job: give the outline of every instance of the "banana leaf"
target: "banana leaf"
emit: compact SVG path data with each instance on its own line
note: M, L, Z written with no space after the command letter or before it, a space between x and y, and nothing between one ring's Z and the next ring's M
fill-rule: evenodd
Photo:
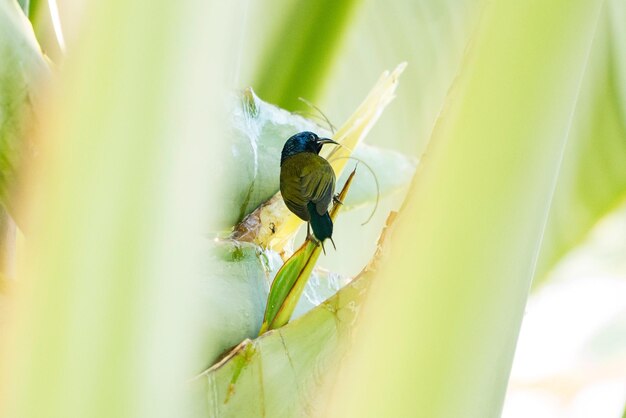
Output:
M304 106L297 100L300 96L315 101L323 88L332 64L339 54L342 39L353 15L363 1L356 0L319 0L314 2L300 1L283 3L281 8L286 11L279 20L274 20L276 30L269 36L257 66L253 85L257 86L262 95L281 107L290 110L295 110ZM279 14L278 7L270 8L275 14Z

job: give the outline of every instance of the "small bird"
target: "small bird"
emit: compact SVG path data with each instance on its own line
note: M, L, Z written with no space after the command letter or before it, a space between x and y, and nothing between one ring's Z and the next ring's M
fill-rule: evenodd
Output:
M294 135L287 140L281 153L280 189L284 202L289 209L312 228L315 238L323 245L324 240L330 239L334 247L336 248L332 238L333 224L328 211L329 204L333 199L335 184L335 174L329 162L318 155L324 144L339 144L331 139L318 137L315 133L305 131Z

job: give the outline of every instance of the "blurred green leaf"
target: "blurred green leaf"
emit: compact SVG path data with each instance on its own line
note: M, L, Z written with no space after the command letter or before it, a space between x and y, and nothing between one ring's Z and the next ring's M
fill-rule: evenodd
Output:
M355 0L320 0L316 1L298 0L288 3L289 10L280 22L274 22L276 30L267 40L253 85L266 100L288 110L295 110L304 106L297 98L303 97L311 101L316 101L325 81L330 66L339 51L340 43L348 26L352 12L361 1Z
M466 417L496 417L500 415L518 333L558 174L560 162L576 107L602 2L534 1L521 2L485 2L483 16L439 119L410 191L409 196L399 215L388 262L384 263L359 322L354 345L341 369L326 417L369 417L418 415L431 418Z
M69 15L76 13L85 7L86 3L71 2L67 2L55 0L29 0L29 11L27 15L32 25L36 37L42 50L49 59L57 65L61 66L65 58L65 54L59 43L58 35L56 31L52 11L56 13L65 11ZM64 33L66 21L61 19L67 15L61 13L63 16L56 16L58 25L56 29ZM54 1L54 6L51 7L50 1Z
M0 282L9 279L15 279L16 271L16 241L17 227L15 223L4 205L0 205Z
M17 0L18 4L19 4L23 11L26 16L29 16L30 2L30 0Z
M201 273L196 256L203 248L200 233L211 216L213 199L219 201L218 169L224 155L223 100L232 88L225 80L229 69L214 62L230 62L234 49L222 35L235 23L237 2L110 1L90 2L82 34L65 62L42 121L37 159L29 169L24 213L32 224L20 271L19 292L1 343L0 415L27 418L117 417L148 418L185 416L186 397L183 382L196 372L199 357L207 361L206 353L198 353L201 327L194 312L201 309L211 316L211 307L194 305L194 279ZM26 27L27 21L13 19L18 4L2 0L0 8L0 43L5 44L19 38L9 30L14 22ZM13 77L7 91L25 84ZM9 64L3 51L1 66Z
M41 2L41 0L27 0L29 8L27 15L29 18L30 19L31 17L40 6Z
M482 0L407 0L388 2L376 0L362 0L350 27L346 31L345 40L324 86L324 90L316 104L333 120L342 120L349 116L362 96L376 79L381 68L390 68L398 62L407 62L407 67L402 77L402 87L392 105L368 136L368 144L395 149L406 154L419 157L427 145L436 121L441 112L453 81L460 71L462 60L483 8Z
M595 36L572 125L544 238L534 286L540 285L546 280L552 267L573 248L581 243L598 220L624 202L626 198L626 83L626 31L623 26L626 21L626 2L619 0L605 2Z
M6 204L10 190L13 185L15 172L23 154L32 148L32 143L26 139L32 131L37 120L35 107L39 101L42 85L48 75L48 68L34 37L30 24L14 0L1 0L0 5L0 165L0 201Z
M42 411L53 416L84 416L89 413L118 417L139 408L142 416L166 416L173 411L146 402L176 393L177 369L188 365L187 351L167 346L189 338L183 330L193 328L204 364L244 338L256 335L263 313L263 302L279 256L252 245L225 242L186 246L180 214L193 220L206 193L218 215L209 230L227 230L278 190L279 154L285 139L301 129L320 130L315 124L269 105L251 95L234 106L230 151L221 161L217 150L188 147L188 127L202 125L203 142L227 136L203 125L208 102L192 93L208 91L193 83L196 64L205 79L216 81L206 58L194 52L209 39L221 40L218 20L211 32L201 17L214 15L213 5L198 13L190 4L153 11L147 1L136 5L119 1L113 6L101 5L93 27L85 32L88 42L68 65L67 102L60 101L60 124L45 132L72 151L58 165L61 174L52 177L39 210L51 211L37 242L56 235L60 240L44 245L29 270L42 284L30 313L43 320L39 326L31 324L18 339L32 364L17 363L22 391L16 401L36 416ZM328 86L324 110L338 120L383 68L409 59L408 82L394 111L378 129L378 143L392 144L416 156L424 148L454 77L484 77L458 70L480 6L479 1L429 0L384 4L372 0L337 2L293 2L262 56L257 87L263 96L292 109L299 106L297 95L317 100ZM598 28L583 84L542 249L539 273L545 272L604 214L624 196L624 69L623 2L608 1ZM202 375L201 405L209 407L204 416L255 416L258 412L273 417L313 414L326 406L311 395L322 377L332 376L369 279L361 278L299 320L243 346L232 359ZM0 9L0 198L4 198L20 153L12 145L19 143L32 116L33 74L48 69L14 1L3 2ZM458 193L436 209L449 218L435 232L426 225L416 233L427 265L431 248L423 242L459 226L447 236L455 249L467 237L516 227L517 211L533 212L530 202L537 197L521 186L522 203L508 205L508 217L472 206L486 187L519 168L514 162L490 176L474 194L458 186L471 183L497 152L500 142L481 153L478 145L441 169L463 172L448 188L421 195L425 203L447 191ZM462 318L498 320L511 312L508 305L499 310L486 303L471 305L481 294L500 293L510 298L515 272L507 270L490 286L474 289L469 272L459 269L454 283L422 287L417 300L445 294L445 313L424 302L431 314L415 321L430 321L450 334L468 332L477 324L446 323L457 314ZM374 168L384 195L402 188L414 171L415 162L399 154L362 145L354 151ZM231 180L230 189L219 195L192 169L196 152L206 164L222 164L215 176ZM345 206L356 207L372 202L375 192L371 175L362 167ZM453 360L422 380L435 387L451 372L470 377L472 364L485 365L482 357L464 367ZM186 268L199 246L201 264L194 300L180 296L190 272ZM475 95L453 91L437 136L446 136L460 96L474 102ZM464 341L438 345L433 337L433 351L440 349L442 358L460 346L468 358L479 349ZM534 72L542 43L515 65ZM488 134L514 113L497 105ZM467 254L447 251L434 257L436 261L461 264ZM539 106L551 110L554 102L531 101L516 104L531 115ZM460 400L467 382L453 381L446 400ZM477 223L480 234L462 234L483 211L488 222ZM84 404L63 403L68 394L86 390ZM525 164L530 180L553 171L537 169L540 164ZM478 244L496 268L506 263L487 250L489 242ZM539 127L562 124L562 117L546 114ZM507 355L493 351L489 357L505 369ZM516 187L506 187L491 196L496 203ZM517 79L505 85L513 97L520 94ZM536 132L520 123L531 146ZM483 252L475 255L466 265L477 267ZM582 6L562 8L566 19ZM488 92L474 94L489 108ZM553 155L552 140L545 140L546 154ZM491 368L479 367L488 378L494 378ZM546 15L554 15L553 5L544 5ZM550 84L536 96L549 97ZM312 278L307 285L319 302ZM18 48L22 30L28 45ZM189 113L203 113L189 125ZM501 348L501 343L485 338L489 346ZM579 73L576 65L561 74ZM544 77L555 79L549 65ZM194 326L183 327L184 320L194 320ZM333 60L339 65L329 78ZM517 280L520 295L526 288ZM97 388L85 375L99 381ZM155 314L153 306L166 307ZM507 131L499 140L511 139ZM346 48L339 47L347 34ZM399 274L395 280L414 276ZM161 326L172 332L154 331Z

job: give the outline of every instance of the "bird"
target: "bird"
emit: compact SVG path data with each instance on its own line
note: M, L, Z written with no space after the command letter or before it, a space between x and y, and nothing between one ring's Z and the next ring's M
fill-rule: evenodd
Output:
M333 230L333 224L328 211L329 204L333 199L336 179L334 171L329 162L318 154L324 144L339 144L330 138L321 138L313 132L305 131L291 136L286 142L282 150L280 165L280 191L285 204L290 211L307 223L308 238L310 234L309 225L313 232L314 238L321 244L324 252L324 241L329 238L336 249L332 236Z

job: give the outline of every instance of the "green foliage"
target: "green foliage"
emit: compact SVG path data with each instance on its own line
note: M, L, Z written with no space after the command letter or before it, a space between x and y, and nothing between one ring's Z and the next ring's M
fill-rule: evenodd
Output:
M202 357L192 366L197 373L215 363L217 359L245 339L257 337L264 317L270 284L283 262L278 254L270 250L264 250L254 244L229 240L206 240L203 244L203 249L197 255L201 273L193 283L193 303L189 304L200 308L193 312L199 325L198 344ZM315 269L306 283L303 297L298 300L292 317L298 318L334 295L348 280L325 270Z
M623 55L626 50L626 34L623 27L626 17L626 3L620 0L605 2L601 13L572 122L568 143L564 154L562 166L538 264L535 286L545 282L552 267L575 246L580 244L597 221L626 200L626 96L626 60Z
M197 312L197 320L200 324L199 345L203 357L194 366L196 374L215 362L219 355L240 343L243 339L256 337L262 321L268 290L268 276L272 270L260 257L261 249L251 243L238 243L230 241L219 241L207 240L202 251L196 255L201 267L201 274L194 282L194 306L202 307ZM275 257L271 253L268 257Z
M267 301L263 324L260 330L260 335L266 331L281 327L288 322L303 291L306 283L321 253L321 247L311 240L307 240L303 246L294 253L284 264L278 272L272 283L271 290Z
M371 272L355 280L320 305L303 316L276 330L268 332L253 341L246 340L231 356L200 375L190 384L196 397L196 417L233 417L264 416L276 418L285 418L304 415L312 416L325 410L326 402L318 400L321 391L328 389L322 384L335 375L339 361L345 354L356 316L364 299L372 276Z
M288 110L303 108L303 104L297 100L300 96L312 101L317 100L327 74L335 57L339 51L340 40L347 28L352 11L358 4L359 0L327 0L315 1L299 0L289 3L289 11L280 22L277 22L276 29L266 46L253 85L266 100Z
M35 39L29 23L13 0L3 0L0 4L0 162L0 201L6 204L8 198L9 190L13 183L17 167L24 153L32 149L33 143L27 143L26 139L33 129L32 123L36 118L35 107L39 100L44 79L48 74L48 68Z
M211 214L209 201L220 193L212 180L223 151L220 141L210 140L225 136L221 126L224 98L230 89L225 82L225 70L214 66L214 57L227 57L230 49L221 36L233 18L233 6L207 2L165 2L113 0L93 3L80 42L63 66L61 78L53 81L61 93L52 97L43 123L36 163L29 170L28 196L24 203L31 226L20 279L20 296L10 317L12 334L3 336L0 411L1 416L65 418L76 417L162 417L185 416L185 396L181 383L198 371L198 358L208 361L204 353L198 353L199 324L194 313L203 308L193 304L193 279L198 277L195 255L203 249L199 236ZM0 44L22 38L25 19L17 20L5 1L0 2ZM33 34L21 43L19 54L30 55ZM10 64L2 53L1 67Z
M25 15L28 16L29 16L30 4L31 3L30 0L17 0Z
M359 322L355 343L336 382L336 390L326 417L361 417L406 416L416 412L423 417L499 417L519 329L558 175L562 156L566 146L601 9L601 2L572 3L567 1L544 2L535 0L524 2L486 2L481 21L418 170L407 201L398 217L389 260L381 269Z
M408 66L402 76L403 85L391 109L387 111L368 136L368 142L374 145L392 148L413 156L421 156L429 141L435 124L445 104L452 82L460 72L465 51L474 33L483 9L482 0L406 0L387 2L376 0L361 0L336 61L326 81L320 100L316 102L329 116L341 120L351 114L359 99L377 78L381 68L390 68L400 62L407 62Z
M325 415L331 389L320 382L335 379L339 359L354 360L338 383L333 410L338 416L401 416L419 410L426 416L498 416L518 328L535 259L541 279L589 230L594 223L623 199L626 188L625 155L624 2L605 1L596 22L597 3L487 3L453 0L382 3L370 0L294 2L269 31L274 36L246 59L260 56L255 85L263 97L288 109L299 107L298 95L317 102L330 116L346 113L381 69L408 59L407 82L392 113L373 134L375 143L393 144L417 156L434 133L403 214L400 237L369 310L368 324L347 358L345 350L372 273L365 274L314 308L336 290L334 274L315 270L295 311L301 318L244 344L193 382L198 416L216 417ZM280 148L288 135L307 129L330 135L312 122L261 101L249 90L231 99L231 127L220 130L224 76L214 63L234 63L226 33L241 25L238 4L124 2L115 0L94 5L79 47L63 68L62 97L54 98L41 139L50 144L38 150L45 171L31 173L36 180L27 200L35 223L23 280L28 286L16 317L24 320L3 343L16 355L6 363L0 411L9 416L151 417L184 415L180 381L208 366L243 339L255 337L261 325L270 281L281 263L279 255L248 243L196 239L199 231L226 231L277 192ZM37 121L38 81L49 73L47 65L15 0L0 2L0 199L6 202L25 143ZM406 188L417 163L403 154L362 145L353 153L373 168L384 196ZM373 178L361 167L345 208L371 205L377 196ZM363 237L354 232L340 249L350 252ZM215 179L228 179L227 188L216 190Z

